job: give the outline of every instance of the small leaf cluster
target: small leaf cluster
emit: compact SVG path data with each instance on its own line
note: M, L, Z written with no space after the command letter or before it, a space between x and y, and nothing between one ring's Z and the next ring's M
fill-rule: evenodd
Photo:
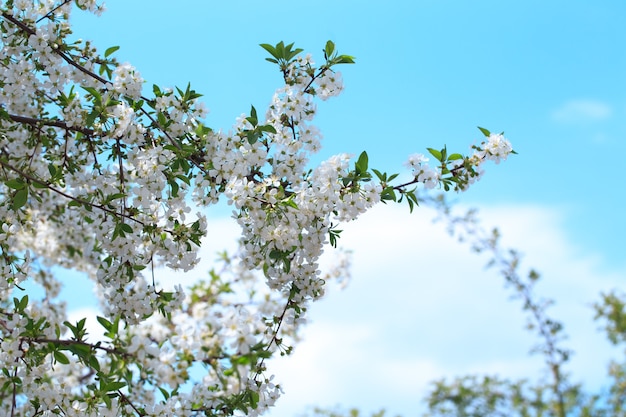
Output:
M289 44L285 45L283 41L279 41L275 46L265 43L259 45L268 52L273 58L265 58L267 61L278 64L281 71L285 72L287 68L292 61L297 55L304 50L300 48L293 48L294 43Z
M340 64L351 64L355 63L355 57L348 55L339 55L335 49L335 45L332 41L328 40L323 51L324 53L324 57L326 60L326 66L329 68L335 65Z
M347 192L358 192L360 188L359 184L362 182L367 182L371 181L372 177L371 173L369 171L369 158L367 152L363 151L359 156L354 165L354 169L350 171L347 175L343 176L341 180Z
M260 125L256 110L254 106L251 106L250 115L245 119L252 125L253 129L244 129L243 132L249 144L253 145L266 133L277 134L276 129L270 124Z
M313 67L307 60L302 60L303 64L298 68L301 72L306 74L309 78L304 89L307 92L315 95L315 90L313 86L314 81L319 78L328 71L332 71L332 67L339 64L351 64L355 63L355 57L348 55L338 53L334 43L328 39L323 50L325 63L317 68ZM267 61L278 64L279 68L282 73L286 83L292 85L301 81L298 76L293 75L292 67L298 64L296 57L304 50L297 48L293 49L293 43L285 45L282 41L274 45L264 43L259 45L271 55L271 58L265 58Z

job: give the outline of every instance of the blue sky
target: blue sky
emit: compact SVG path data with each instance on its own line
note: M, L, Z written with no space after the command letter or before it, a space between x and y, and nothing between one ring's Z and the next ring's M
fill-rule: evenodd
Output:
M466 206L479 206L486 220L502 228L508 241L527 255L528 264L540 267L546 275L542 290L556 298L579 358L572 366L575 375L598 386L610 349L596 332L589 306L600 290L623 285L626 269L622 239L626 232L626 222L619 213L625 204L623 175L626 146L626 25L626 3L619 1L433 1L243 1L108 1L107 10L99 19L77 12L73 17L74 36L93 40L101 50L119 44L118 59L135 65L149 84L185 86L189 82L202 95L210 110L207 121L210 127L228 129L242 112L266 107L281 80L278 69L264 60L266 54L258 43L293 42L322 61L321 48L331 38L342 53L356 56L357 64L341 68L346 89L340 97L320 104L317 122L325 136L320 159L339 152L370 153L370 165L388 171L399 171L408 154L447 144L449 149L465 152L482 137L476 126L505 132L519 154L500 166L488 165L485 177L469 191L455 198ZM532 376L537 360L526 356L533 340L523 332L523 317L498 278L485 273L480 260L449 239L441 227L431 226L432 213L418 211L411 216L382 206L351 229L342 243L355 251L354 281L346 291L334 291L313 310L304 342L289 363L276 365L285 375L285 395L272 417L289 416L307 404L361 406L367 410L385 406L392 412L413 415L428 379L467 372L496 372L506 376ZM388 239L390 256L398 266L391 277L381 277L371 259L381 259L380 239ZM442 272L435 249L460 260ZM394 298L408 293L416 295L398 304ZM219 211L214 227L226 227ZM411 274L399 264L411 264Z
M102 48L120 44L119 58L135 64L149 83L184 86L188 82L204 95L211 112L208 119L210 126L228 128L236 116L248 110L251 103L260 109L268 103L281 78L275 67L264 61L266 54L258 43L292 42L320 57L323 44L331 38L342 52L356 56L358 64L342 68L347 91L340 98L323 104L318 121L326 137L323 156L345 151L357 153L367 148L374 164L392 170L401 165L408 153L443 145L464 151L480 136L477 125L506 133L520 154L463 198L469 202L504 201L508 202L539 201L569 209L573 238L582 239L617 258L623 253L618 245L607 243L626 232L626 225L614 221L615 208L623 203L620 155L625 152L626 58L621 47L626 39L623 18L626 6L620 1L527 1L523 2L471 1L316 2L312 6L286 1L175 2L110 1L106 2L109 10L100 18L75 19L76 36L94 39Z

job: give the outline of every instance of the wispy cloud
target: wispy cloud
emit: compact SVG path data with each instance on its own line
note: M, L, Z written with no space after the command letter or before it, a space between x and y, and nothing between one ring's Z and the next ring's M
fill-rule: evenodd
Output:
M612 107L608 104L599 100L583 99L575 99L566 102L552 112L552 119L557 122L570 124L571 123L584 123L605 120L611 117L613 113Z

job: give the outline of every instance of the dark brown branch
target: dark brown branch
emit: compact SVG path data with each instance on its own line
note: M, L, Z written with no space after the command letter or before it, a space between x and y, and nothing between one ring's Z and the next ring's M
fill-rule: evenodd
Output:
M50 18L51 20L51 17L55 11L59 9L65 5L66 4L71 2L73 0L64 0L62 3L56 6L52 9L45 15L36 21L36 23L38 23L43 20L47 18Z
M119 350L115 348L110 348L96 344L93 344L82 341L72 340L55 339L39 338L24 338L24 340L30 343L34 343L45 344L50 343L62 346L67 346L78 345L85 346L89 347L94 350L100 350L107 353L121 356L126 357L132 357L132 355L124 351Z
M81 72L95 79L104 84L108 82L107 80L94 73L76 62L69 56L63 51L59 50L58 45L52 45L52 50L70 65L72 66ZM10 15L4 12L1 14L4 18L20 28L23 31L31 35L36 35L36 31L21 21Z
M140 416L146 416L146 414L140 411L128 398L128 397L119 390L116 390L117 394L119 395L123 402L124 402L128 405Z
M146 224L130 215L122 213L119 213L100 204L96 204L68 194L60 190L55 188L46 182L32 176L15 167L4 160L0 159L0 165L18 174L25 179L43 186L51 191L60 195L66 198L77 202L84 206L88 206L99 209L114 216L120 216L133 221L143 226Z
M87 136L94 136L96 132L92 129L88 129L77 126L70 126L66 123L62 121L58 120L44 119L40 119L10 114L7 116L13 121L17 123L21 123L30 125L34 127L38 127L42 125L56 127L69 131L79 132Z
M13 380L12 400L11 417L14 417L15 415L16 410L17 406L17 383ZM13 378L17 378L17 374L18 368L16 367L15 366Z
M266 348L266 352L270 352L272 344L276 344L279 348L278 341L278 335L286 314L289 309L292 305L292 297L290 296L287 300L284 308L282 312L277 321L277 324L271 339ZM266 358L262 358L260 364L261 368L262 367ZM256 381L256 377L261 373L258 370L254 378ZM296 285L292 282L292 288Z
M105 85L110 82L89 70L75 61L67 54L58 48L58 45L54 44L52 48L53 52L57 54L70 65L85 74ZM164 135L172 145L181 151L181 147L177 141L169 135L169 134L157 121L151 114L142 107L139 109ZM31 28L23 22L4 12L3 11L2 17L19 27L23 31L30 35L35 35L36 31ZM205 172L204 168L198 163L194 159L190 159L193 165ZM141 99L147 102L151 101L147 98L141 95Z

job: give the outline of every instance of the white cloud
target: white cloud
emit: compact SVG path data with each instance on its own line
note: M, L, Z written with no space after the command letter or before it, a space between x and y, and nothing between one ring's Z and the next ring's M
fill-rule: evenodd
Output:
M612 116L613 112L611 106L601 101L586 99L580 99L576 100L571 100L566 102L561 106L552 112L552 119L561 123L579 123L599 121L607 119Z
M442 224L432 224L433 213L425 207L410 215L405 207L379 207L354 223L343 226L342 244L354 250L353 281L344 292L333 291L310 309L311 324L304 330L304 339L290 358L282 358L270 364L270 370L283 385L285 393L270 417L295 416L309 405L359 407L367 411L387 408L391 415L417 415L416 410L423 410L422 400L431 380L473 373L488 373L511 378L538 377L542 370L542 358L527 354L537 339L524 330L525 318L519 301L510 299L511 291L504 287L503 279L493 271L484 271L485 258L476 255L447 235ZM600 275L594 257L583 254L569 242L561 224L561 212L536 206L516 207L499 207L481 209L481 216L500 227L506 243L525 252L526 263L543 271L544 277L538 289L546 296L558 300L552 315L564 321L575 355L568 370L573 372L575 379L597 385L602 381L611 349L596 329L589 303L596 298L599 290L620 282L618 275Z

